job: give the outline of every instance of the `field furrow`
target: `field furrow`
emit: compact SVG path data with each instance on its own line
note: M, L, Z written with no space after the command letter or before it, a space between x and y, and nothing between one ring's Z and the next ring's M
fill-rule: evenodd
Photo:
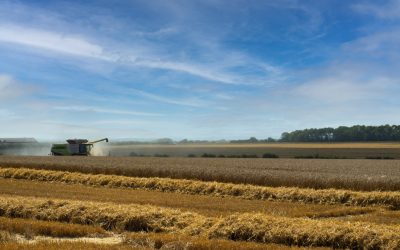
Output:
M89 225L98 225L108 230L138 231L153 232L172 232L187 235L200 235L210 238L237 240L305 246L325 246L347 248L358 248L371 249L390 248L400 248L400 227L356 222L346 222L334 220L315 220L303 218L290 218L260 214L239 213L219 218L206 217L196 213L183 212L178 210L152 206L136 205L121 205L110 203L83 202L62 200L51 200L35 198L0 196L0 206L1 216L10 217L31 218L49 221L56 221Z
M28 244L34 245L36 249L66 249L70 246L105 249L100 237L112 235L120 239L110 245L110 249L157 249L161 247L176 249L191 245L195 249L299 249L295 247L317 247L363 249L400 249L400 191L396 188L400 178L398 161L338 160L202 159L173 158L165 159L133 157L129 158L109 157L90 158L82 157L0 157L0 245L1 249L20 249ZM91 242L80 242L86 238ZM393 191L375 190L380 188Z
M131 204L150 205L174 208L178 209L182 211L195 212L206 216L215 217L225 216L234 213L264 213L270 215L293 217L325 218L334 217L344 217L350 215L368 214L386 210L378 208L352 206L297 203L281 201L280 202L272 201L248 200L238 199L235 197L221 197L202 195L193 195L178 193L171 193L134 189L127 189L96 187L87 186L76 184L67 184L55 182L38 182L26 180L4 179L0 179L0 194L33 197L38 197L50 199L64 199L81 201L110 202L121 204ZM394 223L399 223L400 216L392 217ZM397 211L386 211L392 213L397 213Z
M375 191L371 192L331 189L315 189L280 187L265 187L250 185L221 183L215 182L206 182L190 180L178 180L166 178L143 178L108 175L97 175L65 172L64 171L37 170L21 168L0 168L0 177L5 178L21 179L52 182L58 182L87 185L92 186L101 186L117 188L126 188L152 190L164 192L168 192L203 195L240 197L239 198L254 200L270 200L325 204L342 204L362 206L388 206L394 209L400 209L400 192L381 192Z

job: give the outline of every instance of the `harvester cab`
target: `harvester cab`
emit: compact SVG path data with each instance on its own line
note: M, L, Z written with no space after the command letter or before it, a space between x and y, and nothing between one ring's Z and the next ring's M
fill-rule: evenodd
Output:
M105 139L102 139L90 142L88 140L84 139L70 139L66 140L68 144L53 144L51 148L51 155L59 156L63 156L78 155L87 156L91 155L91 152L94 145L96 143L104 141L108 142L108 138L103 138Z

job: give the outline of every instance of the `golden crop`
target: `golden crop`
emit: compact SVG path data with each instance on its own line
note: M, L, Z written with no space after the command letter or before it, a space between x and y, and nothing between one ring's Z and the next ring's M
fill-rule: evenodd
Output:
M198 235L209 238L237 240L305 246L325 246L345 248L384 249L395 249L400 248L400 227L356 222L346 222L328 219L322 220L315 220L303 218L290 218L271 216L264 214L234 214L230 216L218 218L210 218L195 213L183 212L178 210L146 205L120 205L109 203L103 203L57 200L50 200L34 198L0 196L0 210L2 216L12 217L31 218L50 221L57 221L90 225L99 225L106 229L130 231L165 232L172 232L187 235Z
M79 200L83 201L106 202L111 202L121 204L147 204L178 209L182 211L189 211L212 217L217 217L229 215L233 213L265 213L270 215L274 215L290 217L300 217L319 218L336 217L339 219L357 218L361 219L368 215L373 215L374 222L377 215L382 216L384 222L386 217L391 216L392 223L400 223L400 210L389 210L379 207L344 206L340 204L329 205L323 204L311 204L307 203L283 201L251 200L240 199L227 196L223 197L208 195L193 195L180 193L162 192L141 189L115 188L95 187L77 184L67 184L60 182L42 182L25 180L7 179L0 178L0 190L3 195L11 195L37 197L49 199Z
M364 206L375 205L380 205L389 206L393 209L400 209L400 192L381 192L375 191L371 192L331 189L312 189L300 188L278 187L267 187L239 184L233 184L213 182L206 182L191 180L178 180L166 178L143 178L119 176L107 175L96 175L66 172L60 171L38 170L19 168L0 168L0 177L4 178L25 179L30 180L58 182L80 184L94 186L102 186L118 188L127 188L153 190L164 192L169 192L218 196L232 196L246 199L288 201L309 203L330 204L344 204Z
M107 234L102 228L98 227L84 225L74 224L69 224L57 222L53 222L34 220L30 220L18 218L10 219L11 218L0 217L0 230L6 231L10 233L17 233L23 235L28 238L30 238L36 235L41 235L55 237L72 237L95 236L99 236Z
M217 158L213 159L201 158L163 158L141 157L16 157L0 156L0 167L19 167L98 174L108 174L139 177L164 177L176 179L192 179L206 181L213 181L243 184L252 184L266 186L304 187L321 189L331 188L371 191L375 190L380 191L385 190L400 191L400 161L396 160L346 160L324 159L237 159Z
M39 241L35 243L18 243L14 241L10 241L5 243L0 243L0 249L5 250L24 250L28 249L43 250L75 250L79 249L92 250L146 250L165 249L178 250L182 249L189 250L211 250L215 249L220 250L263 250L267 249L280 250L308 250L309 248L271 244L259 244L251 242L237 242L225 240L191 239L193 238L180 235L152 234L129 234L124 244L118 244L114 245L106 244L100 244L84 242L71 242L67 241L59 242L55 241L51 242L45 241ZM312 250L327 250L327 248L318 247L320 248L313 247Z
M12 236L9 232L0 230L0 244L2 243L11 241L15 239L16 238Z
M155 250L151 248L138 247L134 247L127 245L117 244L119 245L111 245L99 244L83 242L53 242L41 241L34 243L21 243L13 241L0 244L0 249L5 250L24 250L28 249L43 250L83 250L81 249L88 250Z
M188 212L183 213L178 210L161 208L153 206L139 205L116 205L112 203L101 203L77 201L55 200L56 201L36 198L0 196L0 216L22 218L31 218L39 220L54 221L87 225L96 225L108 230L113 229L120 231L139 231L172 232L187 228L191 225L200 228L202 223L206 223L207 218L196 214ZM199 222L197 226L191 222Z
M216 239L209 239L205 237L190 236L179 234L151 233L128 233L124 235L124 243L137 247L148 247L152 249L171 249L178 250L176 249L199 250L212 250L210 249L227 250L237 249L244 250L263 250L267 249L280 250L305 250L310 248L282 245L270 243L269 244L263 243L236 241ZM325 250L328 248L318 247L312 247L313 250Z
M0 249L23 249L33 245L35 249L152 249L158 248L211 249L288 249L292 246L345 248L352 249L400 249L400 161L352 160L232 159L109 157L0 157ZM36 235L56 237L77 237L95 235L112 235L113 246L100 245L101 240L92 243L76 242L39 242L40 237L48 241L52 239ZM393 191L376 191L380 189Z

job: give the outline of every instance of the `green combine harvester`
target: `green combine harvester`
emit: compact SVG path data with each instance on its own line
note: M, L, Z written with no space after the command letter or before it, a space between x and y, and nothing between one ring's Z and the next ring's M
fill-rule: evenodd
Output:
M51 155L58 156L70 156L74 155L89 156L91 155L91 151L95 143L101 142L104 141L108 142L108 138L104 138L96 141L89 142L88 140L84 139L73 139L65 140L69 143L67 144L53 144L51 148Z

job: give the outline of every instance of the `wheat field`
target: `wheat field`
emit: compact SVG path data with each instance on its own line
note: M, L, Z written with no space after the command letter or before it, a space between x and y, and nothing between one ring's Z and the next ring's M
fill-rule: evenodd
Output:
M340 204L364 206L379 205L384 206L388 206L392 209L400 209L400 192L382 192L374 191L370 192L332 189L320 189L281 187L263 187L251 185L196 181L192 180L180 180L165 178L140 178L111 175L71 173L62 171L37 170L21 168L0 168L0 177L5 178L21 179L52 182L58 182L118 188L126 188L152 190L164 192L210 195L215 196L226 196L239 197L243 199L258 200L266 200L287 201L322 204Z
M107 174L140 177L165 177L177 179L192 179L204 181L213 181L244 184L252 184L272 187L274 186L299 187L323 189L330 188L371 191L376 190L395 191L400 189L400 160L378 160L320 159L250 159L204 158L168 158L146 157L24 157L0 156L0 167L18 167L98 174Z
M344 168L356 163L365 162L364 166L355 166L348 174L351 180L364 167L367 173L378 173L378 167L396 173L396 161L349 160L225 159L201 159L173 158L167 159L151 158L95 157L91 158L81 157L40 158L34 157L0 157L0 249L24 249L28 247L38 249L238 249L300 249L304 247L316 249L342 248L353 249L400 249L400 192L395 190L389 191L378 191L374 188L359 189L352 186L344 190L342 184L328 188L300 187L294 183L285 187L272 185L256 185L249 179L243 182L230 182L226 179L220 180L214 174L209 182L198 178L187 178L163 175L168 172L175 173L189 171L189 164L193 164L193 176L199 175L201 167L206 171L225 171L229 174L239 176L238 168L246 163L255 174L257 167L265 172L284 171L291 169L296 173L295 168L317 172L335 174L337 166ZM153 173L148 176L143 171L145 166ZM151 176L163 167L165 172ZM395 173L390 177L396 179Z
M0 210L2 216L16 218L27 218L48 221L54 221L87 225L100 226L106 230L156 232L172 233L193 236L197 235L213 239L221 239L272 243L303 246L326 246L374 249L379 248L400 248L400 228L395 225L372 225L362 222L347 222L328 219L318 220L303 218L288 218L257 213L253 214L246 213L234 214L224 217L216 218L206 217L196 213L184 212L177 210L147 205L119 205L104 203L58 200L50 200L35 198L0 196Z

